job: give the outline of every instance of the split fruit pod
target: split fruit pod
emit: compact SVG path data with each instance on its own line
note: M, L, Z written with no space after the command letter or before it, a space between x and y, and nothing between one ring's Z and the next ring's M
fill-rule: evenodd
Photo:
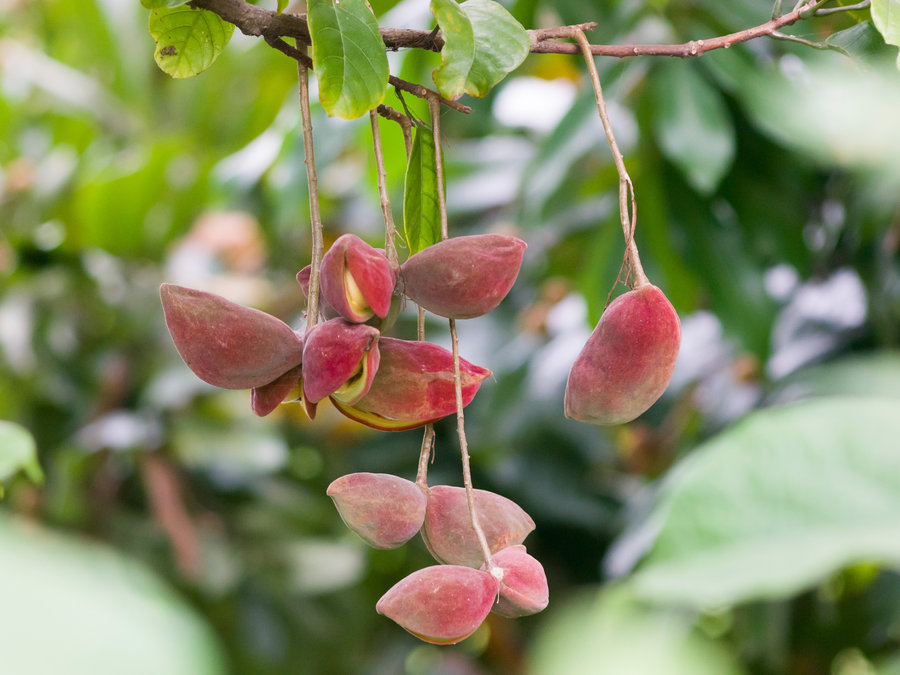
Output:
M523 545L516 545L504 549L492 555L493 563L504 571L499 588L499 599L492 609L493 613L511 618L515 618L540 612L549 604L549 591L546 575L540 562L528 553ZM482 570L487 572L485 563Z

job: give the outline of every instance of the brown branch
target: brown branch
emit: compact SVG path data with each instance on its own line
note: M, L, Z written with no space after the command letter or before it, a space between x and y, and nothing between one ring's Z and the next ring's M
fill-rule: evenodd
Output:
M792 11L757 26L730 34L703 40L696 40L679 44L591 45L591 53L595 56L608 56L622 58L644 55L677 57L684 58L695 57L716 49L725 48L757 38L769 35L804 18L822 4L824 0L809 0ZM531 44L531 53L579 54L582 50L578 44L543 41ZM558 37L576 39L580 26L560 27Z
M680 57L684 58L698 56L716 49L725 48L760 37L767 36L800 20L827 11L818 9L824 0L809 0L792 11L757 26L726 35L678 44L591 45L592 55L622 58L644 55ZM241 0L191 0L189 6L214 12L247 35L264 37L271 44L270 40L281 37L292 37L310 45L309 30L305 16L276 12L257 7ZM557 39L576 39L576 32L594 29L596 22L575 25L532 30L528 31L532 53L580 54L579 44L553 41ZM416 48L439 52L443 45L442 37L432 31L384 28L380 32L387 49Z

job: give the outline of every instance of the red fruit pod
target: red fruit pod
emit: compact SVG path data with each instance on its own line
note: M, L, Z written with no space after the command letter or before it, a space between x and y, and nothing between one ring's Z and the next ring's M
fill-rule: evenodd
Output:
M454 644L471 635L481 624L490 612L498 590L498 581L487 572L467 567L452 565L437 565L418 570L400 581L384 594L375 606L377 612L391 619L416 637L433 644Z
M674 369L680 344L681 329L678 315L661 290L655 286L647 284L619 296L608 306L570 371L565 394L565 413L567 417L596 424L617 424L631 421L647 410L662 394L668 385Z
M300 383L301 367L297 366L277 378L271 382L251 390L251 408L255 414L261 417L270 414L283 402L287 400L298 400L301 395Z
M456 403L452 354L447 350L431 343L382 337L379 341L380 363L368 393L351 406L335 396L331 396L332 403L346 416L374 428L390 431L397 431L418 427L456 412ZM460 358L463 405L467 405L474 397L482 381L492 373L488 370Z
M297 281L300 286L305 297L309 300L309 289L312 265L308 265L297 273L296 277ZM323 298L320 289L319 298L319 314L328 319L336 318L340 314Z
M400 275L405 294L423 308L437 315L457 319L473 318L491 312L509 292L518 274L526 245L524 241L510 236L495 234L456 237L439 242L411 256L400 268Z
M337 239L322 259L320 279L321 295L342 317L352 322L361 323L376 315L382 318L388 315L395 283L394 271L385 256L355 235L346 233Z
M434 486L429 489L425 520L421 532L424 543L438 562L478 568L484 563L484 558L471 521L464 487ZM480 524L492 554L513 545L520 544L535 527L533 520L524 510L513 501L493 492L477 489L473 493Z
M332 499L345 524L374 548L383 549L397 548L413 537L420 529L425 517L426 499L423 490L413 482L388 474L366 473L354 473L340 477L330 484L326 492Z
M217 295L169 284L161 284L160 295L168 329L179 353L186 364L199 378L212 385L228 389L248 389L268 384L292 368L300 364L302 359L303 341L287 324L269 314L231 302Z
M378 346L379 331L375 328L364 324L349 323L339 317L314 326L305 336L302 371L303 400L314 404L333 394L345 403L353 404L368 392L379 366L380 356Z
M547 580L543 567L534 557L528 554L524 546L516 545L504 549L492 555L493 562L504 571L499 588L499 599L492 609L494 613L511 618L515 618L541 612L549 604L549 592ZM486 563L481 570L487 571Z

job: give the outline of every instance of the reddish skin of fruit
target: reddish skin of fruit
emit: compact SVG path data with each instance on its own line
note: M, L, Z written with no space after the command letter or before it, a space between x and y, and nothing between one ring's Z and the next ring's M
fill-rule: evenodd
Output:
M420 639L433 644L454 644L471 635L482 623L492 608L498 589L498 581L486 572L466 567L451 565L438 565L419 570L403 579L385 593L376 605L376 611L389 618Z
M619 296L608 307L575 362L570 372L565 393L565 413L567 417L596 424L618 424L631 421L647 410L662 394L668 385L677 359L681 334L680 319L671 304L659 288L648 284Z
M413 537L420 529L425 516L426 502L425 494L415 483L389 474L363 473L354 473L337 478L327 489L327 493L333 500L345 524L374 548L385 549L397 548Z
M353 234L345 234L338 238L322 258L320 280L320 288L322 296L332 308L349 321L358 323L365 322L374 314L382 318L388 315L395 282L395 276L390 264L384 255ZM359 292L368 306L368 310L358 311L353 306L351 300L352 294L347 285L346 274L353 278Z
M364 324L356 324L337 318L316 325L305 335L302 372L304 400L316 403L329 396L355 375L364 359L365 363L364 373L365 382L361 382L356 400L362 397L369 389L379 365L378 330Z
M299 383L301 375L301 367L298 366L281 375L274 381L260 387L256 387L251 390L251 407L254 413L260 417L268 415L293 392L295 398L299 397Z
M300 363L302 359L303 341L289 326L275 317L260 311L233 303L217 295L169 284L161 284L160 293L167 326L177 349L186 364L199 378L212 385L228 389L247 389L266 385Z
M400 430L414 428L456 412L456 405L452 354L445 349L431 343L382 337L379 341L380 363L368 393L350 407L332 398L335 407L350 418L372 427L385 430ZM460 358L463 405L469 405L481 383L492 372Z
M472 525L464 487L434 486L429 489L427 510L421 534L426 546L438 562L478 568L484 563L483 555ZM480 523L489 547L492 553L521 543L535 527L534 522L526 512L514 502L493 492L475 489L475 503Z
M503 570L503 576L500 582L500 597L491 612L510 618L515 618L541 612L549 604L549 593L547 580L542 565L533 557L527 553L524 546L516 545L502 550L492 555L493 562ZM481 570L487 571L484 565Z
M526 244L518 238L497 234L459 236L439 242L413 255L401 266L400 274L405 294L420 306L440 316L457 319L473 318L491 312L509 292L518 274Z

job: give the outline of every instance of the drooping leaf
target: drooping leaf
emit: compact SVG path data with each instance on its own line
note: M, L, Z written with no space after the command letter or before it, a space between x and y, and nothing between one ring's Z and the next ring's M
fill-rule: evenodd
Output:
M872 19L875 26L880 32L888 44L900 46L900 0L872 0L871 5L871 9ZM898 55L898 67L900 67L900 55Z
M180 6L178 7L159 7L150 11L149 30L156 43L154 58L161 69L173 78L185 78L193 76L209 68L222 52L230 40L235 27L210 11Z
M3 671L10 673L66 673L70 675L146 675L162 673L169 675L215 675L226 672L223 659L213 634L192 609L147 569L109 548L39 528L33 523L21 523L4 515L0 517L0 588L4 612L16 619L3 621L0 631L0 644L3 648ZM53 649L47 649L47 636L52 636Z
M703 195L713 192L730 166L735 154L735 135L731 119L721 95L697 72L695 64L681 61L667 60L654 72L651 84L654 103L653 123L655 136L663 153L681 172L689 183Z
M646 598L700 607L722 606L757 599L786 598L824 579L846 565L867 560L900 569L900 456L895 439L900 438L900 408L894 398L863 397L821 399L759 412L695 450L673 474L652 517L660 531L644 563L632 579L637 591Z
M411 256L416 253L440 240L440 213L437 196L437 186L435 148L431 129L417 126L415 132L405 178L403 212L404 231Z
M278 14L281 14L287 7L289 3L289 0L277 0L277 6L276 10Z
M834 33L825 40L825 44L837 49L853 58L863 58L875 56L891 48L886 46L884 38L871 21L863 21L849 28Z
M468 0L460 5L454 0L432 0L431 9L441 29L445 44L441 53L441 66L433 72L433 79L440 92L448 98L455 99L465 93L480 97L484 96L499 82L522 62L529 53L530 41L524 29L506 10L503 6L493 0Z
M37 459L35 442L29 431L14 422L0 421L0 497L3 497L3 482L22 470L34 483L41 483L43 479L43 473Z
M313 62L318 81L320 102L329 115L347 119L355 119L382 103L389 77L389 69L385 49L375 17L365 0L311 0L308 4L308 19L313 51Z

